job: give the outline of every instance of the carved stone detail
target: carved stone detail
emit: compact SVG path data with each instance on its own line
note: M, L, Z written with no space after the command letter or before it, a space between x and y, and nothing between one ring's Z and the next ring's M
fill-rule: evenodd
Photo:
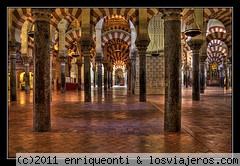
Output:
M47 21L49 22L51 18L51 13L56 9L52 8L33 8L32 10L32 14L34 18L34 21Z

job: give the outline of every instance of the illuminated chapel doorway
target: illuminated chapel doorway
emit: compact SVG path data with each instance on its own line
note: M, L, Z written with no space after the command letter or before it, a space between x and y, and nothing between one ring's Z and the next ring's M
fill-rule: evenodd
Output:
M19 81L19 89L21 90L25 90L25 72L21 72L23 73L20 73L19 78L20 76ZM29 72L29 77L30 89L33 89L33 73L31 72Z
M126 82L125 84L126 80L124 70L121 68L117 68L115 71L115 85L124 86L125 86Z

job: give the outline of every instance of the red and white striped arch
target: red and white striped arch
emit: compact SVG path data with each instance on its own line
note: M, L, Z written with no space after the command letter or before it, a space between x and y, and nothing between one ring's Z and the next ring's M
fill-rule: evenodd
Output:
M32 38L28 38L28 48L32 49L33 51L34 47L34 40Z
M131 37L130 33L129 33L122 31L108 31L108 32L103 34L102 37L102 46L103 46L109 41L113 39L120 39L127 43L130 47L131 43Z
M219 65L223 60L223 55L221 53L217 52L211 52L207 54L208 59L207 57L208 61L209 62L213 62L214 61L218 62Z
M81 36L81 31L80 27L78 28L76 28L69 31L65 36L65 47L69 49L71 46L73 41L79 41Z
M223 23L225 27L227 27L232 24L232 8L204 8L204 19L206 22L210 19L214 18L217 19Z
M23 25L26 20L30 22L31 24L33 21L33 19L31 13L31 9L29 8L18 8L14 9L10 9L8 10L12 10L12 23L11 23L12 25L15 29L15 38L17 42L21 43L20 38L21 32Z
M223 41L227 46L231 46L232 44L232 40L231 42L232 38L231 35L227 34L229 33L219 32L214 32L207 35L207 41L209 42L216 39L219 40Z
M93 8L92 13L92 17L91 24L95 26L98 22L98 21L106 16L115 15L120 15L124 16L127 20L129 20L135 25L139 24L138 23L138 13L137 8ZM155 15L159 13L159 12L158 8L147 8L147 21L149 22L152 18Z
M190 47L189 46L186 42L187 37L188 38L183 31L182 33L181 31L181 38L183 45L183 53L187 54L188 51L190 51Z
M80 26L81 24L81 17L82 9L80 8L56 8L54 12L52 14L53 18L50 20L50 24L57 29L58 29L58 25L59 23L62 19L66 19L67 20L69 24L75 19L79 20Z
M208 47L207 50L207 54L211 54L213 52L217 52L223 55L226 55L227 53L227 49L219 45L214 45L216 46Z

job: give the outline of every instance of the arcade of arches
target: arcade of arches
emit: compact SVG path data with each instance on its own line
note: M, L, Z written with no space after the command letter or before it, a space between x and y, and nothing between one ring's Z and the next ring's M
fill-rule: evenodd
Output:
M14 152L31 152L23 143L19 151L13 140L22 137L21 134L27 133L33 145L35 134L39 132L43 140L51 134L55 137L63 130L54 131L63 124L71 129L71 122L67 123L69 118L76 116L72 123L72 128L76 127L75 132L80 130L74 122L78 117L80 126L85 123L91 126L80 132L81 137L88 130L97 132L99 127L93 125L99 121L106 121L109 137L111 125L115 132L119 126L124 128L124 124L130 125L131 131L125 130L129 139L141 133L149 133L149 145L152 149L151 141L155 143L156 139L161 142L161 136L179 142L180 137L188 139L194 152L231 152L231 128L232 64L232 8L8 8L8 102L10 134L9 138L10 156L14 156ZM217 128L217 120L214 116L225 116L224 123L225 128ZM198 26L200 34L189 36L186 31L196 30L194 26ZM175 151L191 152L185 143L180 142L181 150ZM211 130L215 130L216 136L217 141L208 139ZM172 144L163 143L166 147L162 148L157 145L159 152L168 152L167 147ZM213 121L199 122L197 118L204 120L204 115L211 116ZM114 125L114 117L122 120L118 127ZM135 152L157 152L157 150L150 151L146 146L142 145L146 149ZM110 152L115 150L100 148L99 152ZM151 132L135 128L146 128L152 125ZM191 129L190 120L203 125L203 126L195 124ZM27 113L25 123L23 116L19 114L18 109L23 114ZM19 131L13 127L21 126L21 121L24 127ZM119 140L125 140L119 131ZM67 152L82 152L86 150L72 151L68 149ZM193 136L196 130L202 132L202 138L200 132ZM104 137L95 140L111 139ZM61 114L62 121L57 121ZM211 146L211 141L214 142L215 147ZM222 109L224 113L216 111ZM39 152L35 148L33 152ZM73 138L78 139L76 134ZM220 98L215 99L214 95ZM104 114L99 114L100 110ZM52 152L57 152L55 148Z

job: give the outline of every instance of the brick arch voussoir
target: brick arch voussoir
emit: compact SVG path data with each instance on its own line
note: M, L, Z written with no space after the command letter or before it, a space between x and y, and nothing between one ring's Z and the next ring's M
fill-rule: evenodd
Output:
M227 34L225 34L222 32L216 32L212 33L206 36L208 37L206 37L208 44L210 41L215 39L220 40L225 43L228 47L232 45L231 38L232 40L231 35Z

